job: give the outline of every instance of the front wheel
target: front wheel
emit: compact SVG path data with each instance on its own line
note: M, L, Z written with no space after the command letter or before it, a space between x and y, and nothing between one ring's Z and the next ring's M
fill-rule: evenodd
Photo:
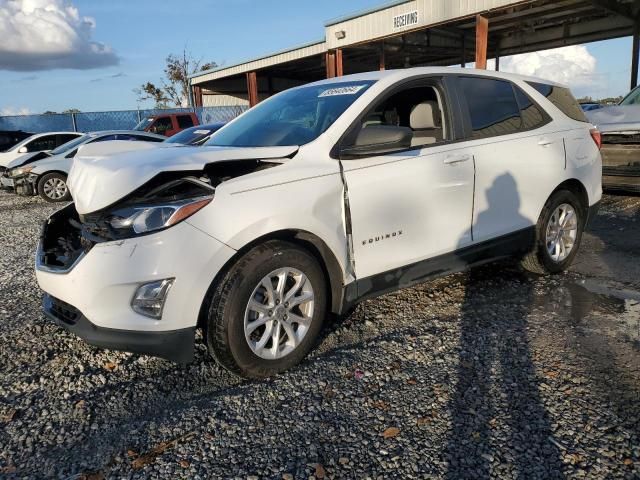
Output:
M46 174L38 181L37 188L38 193L46 202L61 202L70 200L71 196L66 181L66 176L60 173L55 172L53 173Z
M218 363L233 373L246 378L258 378L270 376L295 366L303 359L313 346L321 329L326 312L327 298L326 280L322 269L315 257L305 250L292 243L281 241L269 241L250 250L232 266L214 288L205 332L208 349Z
M585 213L586 209L574 193L567 190L559 190L550 197L542 211L536 227L536 239L534 247L531 251L523 260L522 264L525 269L537 274L558 273L566 270L572 263L578 251L586 219Z

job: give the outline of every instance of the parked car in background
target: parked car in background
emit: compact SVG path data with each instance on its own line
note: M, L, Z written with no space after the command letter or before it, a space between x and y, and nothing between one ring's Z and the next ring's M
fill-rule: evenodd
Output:
M583 231L601 199L601 160L595 132L567 87L543 80L490 71L453 68L418 68L344 76L290 89L265 100L222 128L202 147L158 148L108 156L99 160L78 156L68 181L75 201L47 219L36 256L37 281L45 293L45 315L95 345L158 356L185 363L193 358L195 330L200 327L211 355L228 370L244 377L265 377L298 364L315 344L327 313L346 313L359 301L494 259L515 256L536 273L559 273L568 268L577 253Z
M82 133L72 132L49 132L47 133L42 133L29 136L5 151L0 153L0 167L3 171L11 161L25 154L35 152L50 151L70 141L83 135Z
M21 141L33 135L33 133L27 132L20 130L0 130L0 152L4 152L6 151Z
M595 103L584 103L580 105L583 111L591 111L599 109L603 107L601 104Z
M144 119L135 126L134 130L154 133L170 137L184 129L199 125L199 121L195 113L169 113L165 114L159 114L150 116Z
M603 182L606 189L615 190L640 192L640 86L633 90L616 106L605 107L586 113L590 122L597 126L602 136Z
M189 128L182 131L164 141L165 144L176 144L183 145L198 146L203 144L210 139L212 135L226 124L223 122L201 125Z
M48 153L44 152L31 158L28 162L20 166L14 165L6 172L16 193L23 195L39 195L48 202L56 202L67 201L71 199L66 182L67 177L79 148L84 145L98 142L113 141L128 141L161 142L165 140L163 136L147 132L115 130L87 133L71 141Z

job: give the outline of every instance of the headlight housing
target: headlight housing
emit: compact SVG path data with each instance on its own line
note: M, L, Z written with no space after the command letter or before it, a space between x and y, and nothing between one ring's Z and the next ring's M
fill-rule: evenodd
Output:
M144 234L164 229L174 225L187 218L206 206L213 200L213 196L208 196L158 204L126 207L115 211L106 219L107 224L122 237Z
M9 176L12 177L16 177L23 176L31 172L34 168L34 166L26 166L24 167L20 167L12 169L9 172Z

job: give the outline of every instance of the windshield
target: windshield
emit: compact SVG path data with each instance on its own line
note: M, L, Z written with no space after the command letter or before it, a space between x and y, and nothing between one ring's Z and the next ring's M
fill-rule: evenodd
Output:
M153 122L153 118L145 118L137 124L134 128L134 130L139 131L143 131Z
M9 150L14 151L18 150L21 147L31 140L32 140L34 136L31 136L24 139L18 143L14 145L15 146L9 148Z
M640 105L640 87L637 87L628 94L620 103L620 105Z
M85 134L68 142L61 145L55 149L48 153L51 155L51 156L61 154L66 152L72 149L88 140L92 135Z
M341 114L375 82L371 81L359 81L357 82L339 82L292 89L284 92L257 105L213 136L205 145L214 146L249 147L303 145L314 140L331 126Z
M186 129L165 140L164 143L169 143L187 145L196 145L209 137L214 132L220 129L225 124L220 124L218 125L211 125L194 127Z

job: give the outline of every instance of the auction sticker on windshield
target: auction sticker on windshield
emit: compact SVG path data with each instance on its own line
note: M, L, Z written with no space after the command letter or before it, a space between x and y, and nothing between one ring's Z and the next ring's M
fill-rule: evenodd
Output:
M368 85L353 85L355 86L350 86L331 88L324 91L319 94L318 97L323 97L343 95L351 95L355 94Z

